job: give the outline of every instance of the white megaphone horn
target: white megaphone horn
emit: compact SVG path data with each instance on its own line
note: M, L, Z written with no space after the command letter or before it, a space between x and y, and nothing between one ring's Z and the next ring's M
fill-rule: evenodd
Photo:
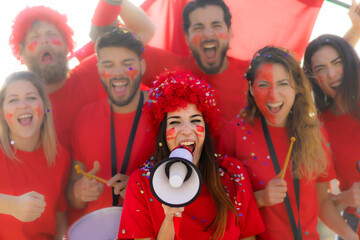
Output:
M171 207L182 207L188 205L196 199L200 193L202 185L202 180L201 175L197 167L193 163L193 157L191 152L186 146L180 146L171 151L169 158L164 159L155 165L150 175L150 188L155 198L162 203Z

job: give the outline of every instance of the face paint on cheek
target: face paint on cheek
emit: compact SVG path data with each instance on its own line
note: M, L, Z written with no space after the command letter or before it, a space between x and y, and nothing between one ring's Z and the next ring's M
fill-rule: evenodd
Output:
M39 103L37 108L35 108L36 114L37 112L37 116L40 120L40 118L43 114L44 112L41 104Z
M13 114L6 112L5 115L5 117L9 125L12 125L13 124L12 120L13 116Z
M30 43L27 48L28 48L29 51L34 52L37 46L37 41L34 41Z
M58 39L56 38L52 38L51 40L52 44L59 46L62 46L62 42Z
M166 139L169 140L175 139L175 128L172 128L166 131Z
M131 79L129 80L133 81L135 77L139 72L138 70L133 68L134 67L130 67L128 71L127 72L127 76Z
M271 92L274 91L273 66L272 64L263 64L259 69L256 75L256 76L253 88L254 88L254 99L256 103L256 104L260 111L264 116L264 117L270 121L274 116L272 115L267 107L267 102L272 99L271 98ZM272 86L264 87L259 87L257 84L258 81L265 81L269 82Z
M190 41L191 44L196 46L200 46L201 40L201 36L198 34L197 34L193 36Z
M229 34L225 33L219 33L218 36L220 39L228 40L229 38Z
M326 77L322 75L318 76L316 76L317 81L320 83L320 82L323 83L321 82L326 82Z
M107 71L103 70L101 74L101 76L105 82L108 82L110 78L111 75L105 72Z
M339 74L343 74L343 67L340 67L338 70Z
M196 130L198 137L204 137L205 136L204 132L205 134L205 128L202 126L197 125L196 128Z

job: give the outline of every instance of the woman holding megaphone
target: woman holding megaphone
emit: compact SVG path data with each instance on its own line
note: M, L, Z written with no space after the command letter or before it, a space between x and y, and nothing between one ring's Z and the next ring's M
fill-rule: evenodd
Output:
M147 104L147 108L152 120L153 129L158 130L156 151L153 159L149 160L142 168L134 172L130 177L121 219L118 238L123 239L130 238L155 239L255 239L253 236L264 231L263 223L259 214L247 174L242 164L235 159L224 157L217 158L212 145L211 134L216 129L217 107L213 91L207 83L188 72L178 71L171 72L167 71L156 78ZM199 188L198 196L187 203L178 205L164 201L160 202L151 190L150 183L150 176L154 175L154 170L158 171L163 160L172 155L179 146L188 149L192 154L192 165L197 166L191 171L193 176L198 171L203 183L202 185L195 180L193 186ZM177 198L187 195L187 188L180 188L180 194ZM161 187L165 188L169 187L168 181L164 181ZM184 184L192 178L184 179ZM172 194L170 190L168 195Z

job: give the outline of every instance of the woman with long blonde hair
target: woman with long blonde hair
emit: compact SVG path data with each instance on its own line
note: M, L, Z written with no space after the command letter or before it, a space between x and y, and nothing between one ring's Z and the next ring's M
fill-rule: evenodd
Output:
M67 228L65 212L67 205L65 198L65 187L69 176L70 158L66 150L57 144L53 123L50 103L40 81L36 75L30 72L24 71L13 73L6 78L0 91L0 143L1 147L0 156L0 223L2 227L0 231L0 239L61 239Z

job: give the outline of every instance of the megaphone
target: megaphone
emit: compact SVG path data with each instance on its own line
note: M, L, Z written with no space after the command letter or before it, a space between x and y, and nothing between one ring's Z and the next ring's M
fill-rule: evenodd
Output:
M179 146L173 150L168 158L164 159L157 163L151 172L150 177L150 188L155 198L161 203L171 207L183 207L191 203L199 196L202 185L202 178L199 170L193 163L193 158L192 153L186 146Z

